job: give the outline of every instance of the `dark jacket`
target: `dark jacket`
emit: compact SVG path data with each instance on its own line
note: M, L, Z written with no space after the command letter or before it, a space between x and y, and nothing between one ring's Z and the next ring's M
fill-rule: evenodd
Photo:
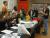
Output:
M46 20L47 18L48 20L49 13L49 8L46 8L45 13L47 13L48 15L44 15L44 17Z

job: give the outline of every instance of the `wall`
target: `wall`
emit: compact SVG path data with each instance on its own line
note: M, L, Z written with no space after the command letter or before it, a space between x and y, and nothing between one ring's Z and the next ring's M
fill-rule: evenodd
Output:
M32 3L50 3L50 0L32 0Z
M8 9L12 10L12 8L13 8L16 3L17 5L17 0L5 0L8 1ZM3 1L6 1L4 0L0 0L0 10L1 12L2 8Z
M43 6L43 4L32 4L31 8L33 9L36 8L40 8L38 7ZM50 10L50 5L48 5L48 7L49 9ZM50 15L50 11L49 12L49 16Z

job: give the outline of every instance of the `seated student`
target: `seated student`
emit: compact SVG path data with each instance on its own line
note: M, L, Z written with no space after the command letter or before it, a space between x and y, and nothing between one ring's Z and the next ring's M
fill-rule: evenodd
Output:
M26 21L30 21L30 17L28 13L26 13L26 18L25 16L26 20Z
M17 7L15 5L12 12L14 17L16 17L16 23L18 23L18 20L19 16L17 15L19 15L17 11ZM14 20L13 19L13 21L14 21Z
M4 1L2 7L2 11L3 17L7 16L8 14L7 5L8 5L7 1Z
M18 24L20 20L18 20L22 17L20 17L20 13L18 13L16 17L16 23Z
M20 11L21 20L24 20L25 18L25 10L22 8Z
M38 12L37 8L34 8L34 10L31 9L29 12L29 14L31 18L38 17Z
M15 5L12 12L14 17L15 16L17 15L17 7Z

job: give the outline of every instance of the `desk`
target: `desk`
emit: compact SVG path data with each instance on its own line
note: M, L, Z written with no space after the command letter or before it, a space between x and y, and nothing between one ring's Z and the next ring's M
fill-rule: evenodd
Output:
M18 25L18 33L29 34L30 36L29 30L28 32L27 28L34 28L37 23L38 25L38 21L34 20L35 21L30 22L32 21L25 22L27 21L20 21L20 23Z
M12 27L9 28L11 29L6 29L1 31L0 38L20 38L22 36L19 36L17 30L18 32L18 27L16 26L12 26ZM13 28L15 27L15 29Z
M29 22L25 21L19 21L21 22L19 23L23 25L24 24L26 28L31 28L35 26L37 23L38 25L38 21L36 20L32 21L27 21Z

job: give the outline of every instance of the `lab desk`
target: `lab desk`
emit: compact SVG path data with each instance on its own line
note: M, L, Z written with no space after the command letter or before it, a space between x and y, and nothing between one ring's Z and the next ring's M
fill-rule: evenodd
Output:
M24 33L22 30L27 31L27 29L31 28L30 29L33 30L32 28L36 28L35 27L38 23L39 22L35 20L33 21L27 21L29 22L24 21L20 21L19 25L18 26L18 32L21 33L23 32Z
M18 32L18 27L17 26L13 26L11 27L9 28L11 29L5 29L0 32L0 38L20 38L20 35L19 37L17 30Z
M34 29L36 25L37 27L38 21L34 20L35 21L23 21L21 20L18 25L18 34L22 35L20 36L26 35L28 35L30 37L29 35L33 36L32 35L33 32L34 34ZM32 30L32 31L31 32L31 30ZM26 36L24 36L24 37L25 37ZM22 36L22 38L23 38L23 37Z
M33 21L20 21L20 24L23 25L23 23L25 27L28 28L32 28L39 23L37 22L39 21L35 20Z

